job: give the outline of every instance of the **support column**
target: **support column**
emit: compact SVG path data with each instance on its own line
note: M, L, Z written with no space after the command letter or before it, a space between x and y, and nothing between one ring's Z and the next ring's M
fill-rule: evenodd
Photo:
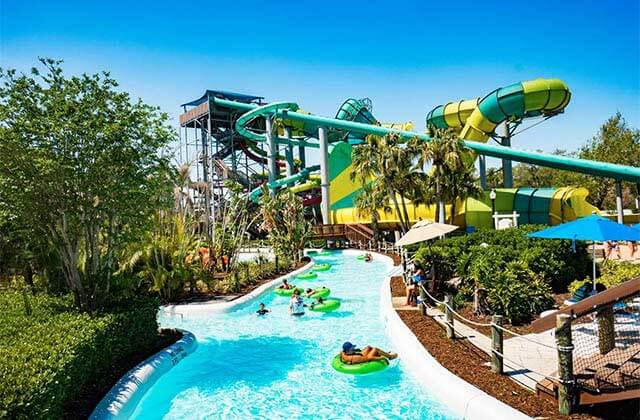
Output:
M478 159L479 163L479 170L480 184L482 189L485 190L487 189L487 184L486 163L486 158L484 155L480 155Z
M636 210L640 210L640 183L636 183L636 195L635 204Z
M209 144L210 119L207 119L207 129L205 129L204 125L201 125L201 138L202 156L201 154L203 173L203 180L207 187L205 191L205 227L207 238L211 239L211 222L212 198L215 206L215 200L213 196L214 191L212 183L209 180L209 152L208 154Z
M286 176L288 177L293 175L294 169L293 147L291 144L287 144L285 149L286 163ZM286 139L291 139L291 131L289 127L284 127L284 135Z
M503 184L505 188L513 188L512 161L507 159L502 159L503 176L504 182ZM508 122L504 121L500 126L501 138L501 142L502 146L507 147L511 147L510 135Z
M320 147L320 165L321 185L320 183L322 199L321 206L323 224L331 224L330 216L329 195L328 147L328 135L326 127L318 127L318 136Z
M301 145L299 145L298 148L298 155L300 162L300 169L304 169L306 166L306 155L305 146Z
M272 121L270 116L265 118L265 122L268 153L267 152L268 179L270 184L275 182L278 176L277 153L277 146L274 135L272 131ZM274 191L272 188L271 190L272 194Z
M555 336L558 355L558 374L560 380L558 386L558 410L561 415L569 415L573 411L574 395L573 350L571 324L571 315L567 314L560 314L556 316L556 325Z
M623 215L622 189L621 182L620 180L616 180L616 202L617 218L617 222L622 224L624 222Z

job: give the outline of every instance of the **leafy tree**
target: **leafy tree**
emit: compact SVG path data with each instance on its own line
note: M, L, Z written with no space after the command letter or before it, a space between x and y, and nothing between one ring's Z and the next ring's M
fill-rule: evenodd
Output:
M6 213L19 215L24 225L46 239L61 262L67 287L74 294L77 306L90 311L101 306L109 292L118 252L146 231L156 210L165 205L162 197L170 196L166 181L169 159L160 152L175 138L175 132L168 124L168 117L157 109L140 101L133 102L128 94L117 90L118 84L108 73L65 77L59 60L40 59L41 67L32 69L31 74L19 74L14 70L0 70L0 157L0 205Z
M385 192L378 189L374 189L371 184L364 184L361 192L355 199L354 203L359 216L369 216L371 220L371 224L375 239L377 240L379 233L378 223L380 218L379 209L384 209L386 212L391 210L387 203Z
M467 198L481 198L484 194L484 192L479 184L477 179L474 174L474 167L463 165L445 175L445 181L444 194L446 198L451 204L451 222L454 223L457 210L458 201L464 203Z
M410 223L403 195L412 191L416 187L419 178L412 161L411 151L400 147L398 135L392 134L382 137L370 135L366 137L364 143L354 149L352 156L353 170L350 177L353 181L357 180L364 185L370 183L372 190L385 192L387 198L392 204L398 218L402 232L408 231Z
M262 221L260 225L260 229L268 234L268 239L276 255L285 257L294 262L298 262L305 244L311 235L311 224L304 218L304 210L302 199L289 190L284 190L274 195L269 194L268 187L264 186L261 205L261 213Z
M445 223L445 201L454 202L458 193L471 194L476 195L475 190L471 191L466 184L472 176L470 170L465 168L464 155L467 151L454 129L443 130L435 128L432 132L432 139L429 143L414 138L410 143L410 148L418 153L418 166L423 167L427 164L431 165L428 178L429 188L432 192L430 201L438 205L437 222ZM456 175L466 175L465 182L453 187L455 191L451 188L456 181Z

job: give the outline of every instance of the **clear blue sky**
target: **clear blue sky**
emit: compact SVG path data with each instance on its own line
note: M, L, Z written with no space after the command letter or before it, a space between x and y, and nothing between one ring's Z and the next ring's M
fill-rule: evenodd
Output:
M1 66L26 70L41 56L64 59L69 72L109 70L127 91L163 108L175 118L180 113L179 103L198 97L208 87L266 96L267 100L295 100L306 110L331 117L346 97L371 97L376 117L384 121L415 121L417 130L423 130L425 114L434 106L451 100L480 96L495 88L518 81L541 77L561 77L570 87L574 95L566 113L532 129L513 140L516 148L552 150L556 148L573 149L588 140L607 117L620 110L631 126L640 127L640 9L638 0L525 2L469 1L446 2L406 1L383 2L373 1L218 1L130 1L88 2L1 0Z

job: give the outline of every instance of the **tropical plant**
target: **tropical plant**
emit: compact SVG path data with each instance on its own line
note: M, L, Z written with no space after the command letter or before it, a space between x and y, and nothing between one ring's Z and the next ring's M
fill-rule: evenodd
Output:
M460 202L464 203L469 198L481 198L484 194L484 192L475 176L473 166L462 165L449 172L444 178L444 196L447 201L451 203L451 223L455 223L455 218L457 211L457 204Z
M411 150L415 150L418 155L418 166L422 168L427 164L431 165L428 181L430 188L433 192L429 200L438 205L437 221L445 223L445 201L447 198L447 192L448 184L454 181L454 174L463 172L465 164L463 156L466 151L455 130L451 129L446 130L438 129L434 129L432 133L432 139L428 143L416 138L411 141L409 146Z
M364 184L361 193L357 195L354 202L358 215L364 217L369 216L371 221L371 226L374 233L374 239L377 240L379 236L379 230L378 225L380 217L379 210L389 211L392 209L388 206L385 192L378 189L374 189L371 184Z
M128 94L117 89L117 83L108 73L65 77L59 61L40 59L44 72L34 67L30 75L19 74L14 70L0 70L0 157L0 202L7 213L20 215L21 223L49 244L62 264L66 286L74 295L78 306L89 311L101 307L108 295L119 252L147 230L154 214L163 204L158 196L170 196L165 180L170 161L161 152L175 137L176 133L168 124L168 116L141 101L133 102Z
M295 262L299 262L306 242L311 234L311 224L305 219L302 199L289 190L284 190L272 195L264 185L260 210L262 219L260 230L267 233L269 242L277 256L281 256Z
M410 222L405 200L405 196L413 194L419 187L424 175L417 170L413 162L413 155L411 149L400 147L400 137L394 133L381 137L370 135L365 138L365 142L353 149L352 160L353 170L350 176L352 181L358 181L363 185L370 184L370 190L385 193L387 201L392 203L402 231L408 231Z

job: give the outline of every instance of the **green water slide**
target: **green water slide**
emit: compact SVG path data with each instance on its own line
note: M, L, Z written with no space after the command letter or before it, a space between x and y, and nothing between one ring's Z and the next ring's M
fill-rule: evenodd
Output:
M307 180L313 172L320 170L320 165L315 165L301 170L301 171L291 176L281 178L273 182L267 184L268 188L275 189L287 186L294 183ZM250 192L249 197L252 201L256 203L258 202L263 190L262 186L256 188Z

